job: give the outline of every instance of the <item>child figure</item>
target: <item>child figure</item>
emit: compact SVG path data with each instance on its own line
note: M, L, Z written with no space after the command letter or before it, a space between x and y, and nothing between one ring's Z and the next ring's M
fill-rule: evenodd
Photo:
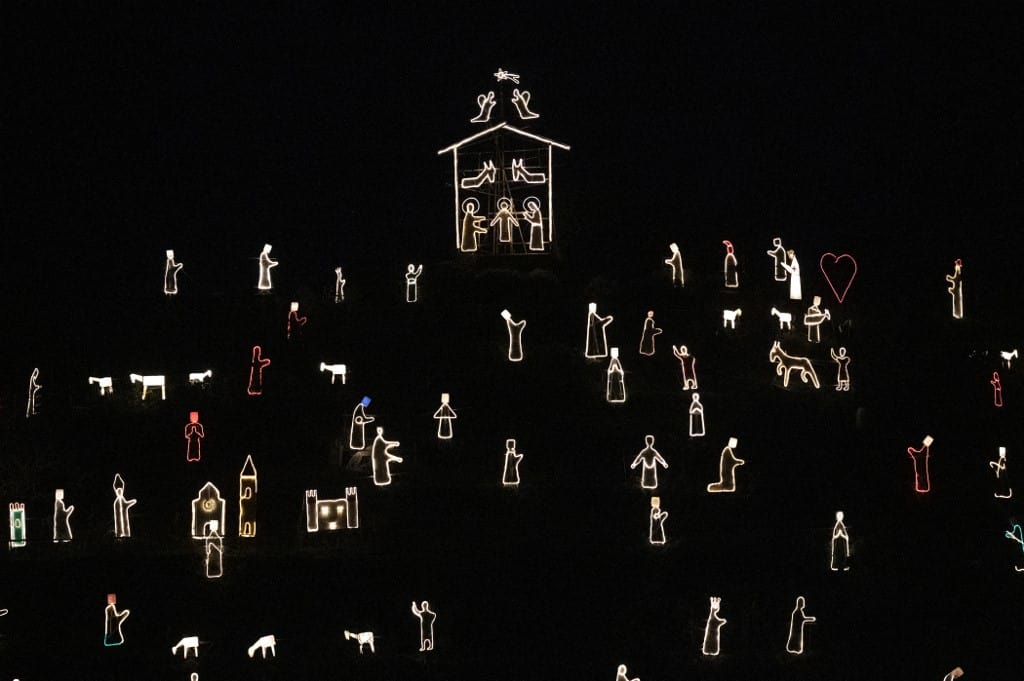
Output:
M649 534L649 543L653 545L665 545L666 539L664 524L669 514L661 509L660 504L660 497L653 496L650 501Z
M271 361L262 357L262 349L260 345L255 345L252 350L252 354L250 370L249 383L247 389L247 393L251 396L261 395L263 388L263 369L270 365Z
M831 357L837 363L837 380L836 391L849 391L850 385L850 381L848 368L851 360L848 355L845 347L840 347L838 355L834 348L830 348Z
M671 267L671 279L674 287L684 287L684 272L681 253L677 244L673 242L670 245L670 257L663 262Z
M734 248L731 242L727 240L723 240L722 242L726 249L723 266L724 282L724 286L728 288L738 288L738 269L737 260L734 253Z
M610 403L622 403L626 401L626 391L624 383L624 374L619 357L618 348L611 348L611 356L607 370L606 391L606 400Z
M422 272L423 268L422 263L417 267L411 263L407 265L407 271L405 275L406 283L406 302L412 303L418 301L418 278Z
M371 458L374 482L378 486L386 486L391 484L391 477L390 466L391 462L403 463L403 458L391 453L392 449L397 448L401 443L397 441L388 441L383 438L383 427L376 427L377 435L372 445Z
M511 438L506 440L506 448L502 480L504 486L518 486L520 479L518 467L524 455L517 453L516 448L516 440Z
M187 442L186 451L186 461L199 461L201 458L201 441L205 436L203 425L199 421L199 411L191 411L189 414L189 422L185 427L185 438Z
M736 487L735 474L735 469L739 466L745 464L745 461L737 458L734 453L733 448L737 447L738 441L735 437L729 439L726 447L722 450L720 458L720 476L718 481L707 486L707 492L712 493L735 492Z
M501 312L501 316L505 319L509 337L508 358L510 362L518 362L523 360L522 338L522 334L526 324L526 320L514 321L510 312L506 309Z
M691 397L691 404L689 408L689 433L690 437L701 437L705 435L704 409L700 401L699 394L695 392Z
M673 353L680 362L683 384L683 390L696 390L698 387L697 378L695 372L695 358L688 353L687 346L681 345L679 346L673 346Z
M657 477L657 466L668 467L667 463L653 446L655 439L653 435L645 435L645 446L638 454L631 464L630 468L635 469L638 465L643 464L642 470L641 487L645 489L656 489L658 484Z
M344 299L344 288L346 281L343 277L342 269L339 265L334 271L336 276L335 287L335 303L341 303Z
M849 536L844 521L844 513L838 510L835 515L836 522L833 528L831 542L831 556L830 569L833 571L849 571L848 561L849 555Z
M613 320L612 316L601 317L596 311L597 307L596 303L588 303L587 335L585 349L585 357L589 359L603 358L608 355L606 332L606 328Z
M165 251L166 256L164 286L164 293L167 295L174 295L178 293L177 280L177 274L184 265L175 263L173 250L169 249Z
M703 655L715 656L719 654L720 650L720 630L728 620L720 618L718 614L720 607L721 598L711 597L709 614L706 625L702 649Z
M954 261L954 271L952 275L946 275L945 278L950 284L948 291L952 298L952 316L956 319L963 319L962 274L962 262L959 258Z
M271 244L265 244L263 247L259 257L259 274L258 289L262 291L268 291L272 289L271 277L270 270L278 265L278 261L271 259L269 254L272 248Z
M452 422L457 416L456 412L451 407L449 403L450 397L449 393L441 393L441 404L432 417L438 421L438 429L437 434L438 438L444 440L453 438L453 426Z
M70 526L69 519L74 510L74 506L65 506L64 501L64 489L56 489L55 493L53 539L54 543L61 542L69 542L72 538L72 532Z
M653 356L655 352L655 336L662 334L662 329L656 327L653 317L653 311L648 311L643 326L639 352L644 355Z

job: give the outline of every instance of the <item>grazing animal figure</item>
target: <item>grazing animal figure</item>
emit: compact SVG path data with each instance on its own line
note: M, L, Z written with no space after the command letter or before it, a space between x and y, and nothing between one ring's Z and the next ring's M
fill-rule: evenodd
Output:
M742 312L740 308L733 310L724 309L722 313L723 323L723 328L731 328L735 329L735 323L737 318L741 316Z
M1000 351L1000 356L1003 361L1005 366L1007 369L1011 368L1011 364L1012 360L1018 357L1018 351L1019 350L1015 349L1011 351Z
M782 312L772 306L771 311L772 315L778 318L780 330L786 329L791 330L792 314L788 312Z
M131 383L142 383L143 386L142 399L145 400L149 388L154 387L159 387L161 392L161 399L166 400L165 387L165 375L148 375L130 374Z
M321 361L320 366L320 372L329 371L331 375L331 384L334 384L336 377L340 375L343 384L346 384L347 372L347 368L345 364L327 364Z
M98 384L99 386L101 396L107 394L112 393L112 377L107 376L105 377L89 377L89 385Z
M476 189L486 183L491 184L495 181L497 169L492 160L487 160L483 165L479 173L475 176L462 178L460 182L461 189Z
M176 655L179 648L183 649L183 658L187 659L190 650L194 653L194 657L198 658L198 651L199 641L198 636L189 636L187 637L183 637L176 645L171 648L173 655Z
M789 355L782 350L779 341L774 341L769 354L769 360L776 364L777 375L783 376L783 384L787 388L791 371L799 370L802 382L807 383L809 378L816 389L821 387L810 359L803 357L796 357Z
M193 384L200 383L200 384L204 383L206 379L210 378L212 375L212 370L207 370L204 372L193 372L188 374L189 383Z
M361 632L355 633L345 630L344 633L346 640L350 640L355 639L359 646L359 654L363 654L363 649L365 645L369 646L371 653L375 653L374 644L374 636L373 632Z
M248 648L248 657L253 658L256 651L259 650L262 654L263 659L265 659L268 648L273 656L276 657L276 640L274 635L263 635L253 645Z

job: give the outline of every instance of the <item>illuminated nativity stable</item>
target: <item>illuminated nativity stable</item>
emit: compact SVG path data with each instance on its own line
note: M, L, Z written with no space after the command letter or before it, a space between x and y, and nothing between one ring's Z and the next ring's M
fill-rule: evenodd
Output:
M475 115L468 120L477 129L473 134L438 151L438 155L452 153L454 181L455 246L460 252L500 255L546 254L552 252L554 237L553 198L553 148L569 151L569 146L528 130L540 116L531 109L530 91L520 88L520 76L500 68L494 74L497 85L477 96Z

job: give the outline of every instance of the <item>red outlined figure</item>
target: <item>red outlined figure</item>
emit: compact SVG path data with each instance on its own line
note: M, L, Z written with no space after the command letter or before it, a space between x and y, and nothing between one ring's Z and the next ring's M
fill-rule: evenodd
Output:
M125 641L122 629L122 625L131 612L127 609L120 611L116 608L117 599L116 594L107 594L107 604L104 614L105 618L104 641L104 645L109 647L122 645Z
M450 405L450 393L442 393L440 406L433 415L433 418L438 421L437 438L444 440L453 438L453 420L458 417L456 413Z
M490 121L491 112L496 103L494 91L488 91L487 93L478 95L477 100L477 104L479 107L479 113L474 117L470 119L470 122L477 123L484 123Z
M640 354L651 356L655 355L655 336L662 334L662 329L655 326L654 315L654 311L648 311L643 324L642 335L639 350Z
M788 387L791 372L799 371L800 380L804 383L811 382L816 389L821 388L810 358L791 356L781 349L779 341L774 341L769 353L769 360L776 365L776 374L783 377L783 386Z
M1000 378L998 372L993 372L992 379L989 381L993 388L993 405L998 408L1003 406L1002 389Z
M503 468L502 483L505 486L517 486L520 482L519 466L524 456L516 451L516 439L510 438L506 440L506 449Z
M611 315L603 317L597 314L597 303L588 303L587 334L585 349L585 357L589 359L603 358L609 355L606 335L607 326L614 320Z
M609 364L607 368L606 391L606 400L610 403L622 403L626 401L626 390L624 378L624 373L619 356L618 348L611 348Z
M664 260L665 264L670 266L671 270L671 279L674 287L684 287L684 271L681 253L677 243L674 242L669 245L670 249L670 257Z
M705 433L704 408L700 400L699 394L695 392L691 396L691 403L688 410L689 416L689 433L690 437L703 437Z
M278 265L278 261L271 259L269 254L272 248L271 244L265 244L263 247L259 257L259 274L258 289L262 291L268 291L272 289L271 276L270 270Z
M726 249L723 266L724 286L728 288L738 288L738 266L736 257L735 257L733 244L727 240L723 240L722 242Z
M649 434L645 436L645 446L637 455L629 467L634 470L638 465L642 465L641 487L645 489L656 489L658 485L657 474L657 465L668 468L668 464L660 454L654 447L655 436Z
M131 508L137 503L137 499L126 499L124 493L125 483L120 474L115 474L113 482L113 487L115 494L115 499L113 504L114 526L114 535L118 538L127 538L131 536L129 512Z
M786 250L782 245L781 238L775 236L772 241L773 248L767 251L767 255L773 258L774 262L774 277L775 281L786 281L788 272L784 266L787 261L787 254Z
M950 284L947 290L950 294L952 299L952 316L956 319L963 319L963 313L962 271L962 262L959 258L954 261L954 269L953 274L944 276Z
M390 467L391 462L402 463L404 459L390 452L401 445L399 441L389 441L383 438L383 427L376 427L376 437L372 445L371 460L374 484L378 486L385 486L390 485L392 481Z
M37 381L40 371L38 367L35 367L30 376L28 391L28 395L26 411L26 418L36 415L38 398L37 394L42 387Z
M522 334L526 324L526 320L514 321L509 311L506 309L501 312L501 316L506 322L509 339L508 358L510 362L519 362L523 360Z
M802 293L800 269L799 263L793 250L789 249L787 252L787 261L782 263L782 267L788 272L790 283L790 300L798 300L802 299Z
M478 250L479 244L479 236L488 232L488 228L482 224L486 221L486 216L477 214L481 206L476 198L471 197L462 202L463 215L461 236L459 245L462 252L474 252Z
M833 571L849 571L849 566L848 562L850 554L850 548L848 532L844 522L844 513L838 510L835 515L836 521L832 531L831 540L831 550L830 569Z
M835 348L830 348L830 353L833 360L837 365L837 379L836 391L849 391L850 387L849 368L850 358L847 354L845 347L840 347L837 355Z
M422 263L418 267L411 263L407 265L407 270L405 275L406 283L406 302L413 303L418 301L418 277L422 274L423 268Z
M64 489L55 489L55 497L53 523L53 540L55 543L60 542L69 542L73 538L70 526L70 517L74 510L74 505L66 506L64 502Z
M1007 473L1006 446L1000 446L998 450L999 454L997 460L989 462L989 466L995 471L996 481L996 487L994 494L994 498L1007 499L1012 498L1013 493Z
M932 436L926 436L923 440L921 448L916 449L912 447L907 447L907 452L910 456L913 462L915 481L915 491L919 493L928 493L930 490L930 475L929 471L930 445L933 441Z
M695 371L695 359L688 351L687 346L681 345L679 346L673 346L673 353L679 361L683 383L683 390L695 390L699 387Z
M414 600L412 603L412 613L420 620L420 652L430 651L434 649L434 640L433 625L437 615L430 608L428 601L424 600L418 607Z
M710 597L710 608L705 630L702 648L703 655L716 656L720 653L720 631L722 627L728 621L718 616L718 613L720 608L721 598L715 597Z
M660 504L660 497L655 496L650 498L649 531L649 543L653 545L662 545L666 543L666 538L664 524L669 515L667 511L662 510Z
M796 600L795 606L791 614L791 618L788 637L786 647L787 652L794 654L802 654L804 650L804 624L816 622L816 618L811 616L807 616L804 611L805 605L805 600L803 596L798 596Z
M298 312L299 306L299 302L291 302L287 319L286 334L286 339L291 339L293 335L299 337L303 328L309 319L305 316L300 316Z
M177 275L184 265L175 262L174 250L168 249L165 253L166 257L164 281L164 293L167 295L174 295L178 293L177 280Z
M528 248L530 251L537 252L543 251L545 247L545 232L540 201L537 197L531 196L525 199L523 203L524 209L521 213L522 217L529 224L529 239Z
M496 205L497 211L489 224L492 227L497 226L498 241L502 243L511 243L513 227L519 228L519 222L515 215L512 199L505 197L499 198Z
M351 420L349 442L349 448L358 451L365 449L365 425L375 421L375 417L366 414L365 410L369 405L372 399L368 396L364 396L354 409Z
M735 472L737 467L745 464L745 461L736 457L733 450L737 446L738 442L737 438L730 438L726 446L722 451L720 456L719 479L717 482L708 484L706 490L710 493L728 493L735 492L736 488L736 481Z
M189 411L189 421L184 428L184 436L187 442L186 451L186 461L201 461L201 441L205 436L203 425L199 421L199 411Z
M840 305L843 303L857 273L858 269L856 260L848 254L837 255L828 251L819 258L819 267L825 279Z
M529 110L530 92L525 90L521 91L514 87L511 101L515 107L520 118L524 120L539 118L539 115Z
M263 358L261 345L253 345L252 352L249 379L247 390L248 395L253 396L261 395L263 390L263 370L271 364L271 360Z
M819 343L821 339L820 328L825 320L830 320L830 311L826 308L823 312L820 307L821 300L820 296L814 296L811 304L805 314L803 321L807 329L808 337L808 342Z

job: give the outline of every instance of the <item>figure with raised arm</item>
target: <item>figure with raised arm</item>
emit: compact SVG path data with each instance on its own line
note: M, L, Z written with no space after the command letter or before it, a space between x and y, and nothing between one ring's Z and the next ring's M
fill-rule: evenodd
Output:
M271 276L270 270L278 265L278 261L271 259L270 254L272 246L266 243L263 247L259 257L259 274L258 289L262 291L268 291L272 289Z
M411 263L407 265L407 270L405 275L406 283L406 302L412 303L418 301L418 278L422 272L423 268L422 263L418 267Z
M844 522L844 513L838 510L835 515L836 520L832 532L830 569L833 571L849 571L848 561L850 553L849 546L849 537L847 529Z
M715 656L720 653L720 631L722 627L727 621L719 616L718 613L720 608L721 598L715 597L710 597L710 608L705 630L702 651L704 655Z
M585 357L589 359L603 358L608 355L606 332L606 328L614 320L611 315L603 317L597 314L597 303L588 303L587 335L585 349Z
M178 293L177 278L178 272L182 269L183 265L175 262L174 250L169 249L165 251L166 257L164 283L164 293L167 295L174 295Z
M642 465L641 487L645 489L656 489L658 484L657 475L657 465L667 468L668 464L654 447L654 443L655 439L653 435L645 435L645 446L637 455L631 464L630 468L635 469L638 465Z
M789 249L787 252L787 261L781 265L788 272L790 281L790 300L798 300L802 299L802 294L800 268L798 261L793 250Z
M837 363L837 380L836 391L849 391L850 387L849 368L850 360L845 347L840 347L838 354L834 348L830 348L831 357Z
M392 481L390 467L391 462L402 463L404 458L392 454L391 450L397 448L401 443L397 441L389 441L383 438L383 427L376 427L377 435L372 445L371 456L374 484L378 486L390 485Z
M727 240L723 240L722 242L726 249L723 266L724 282L724 286L728 288L738 288L738 264L734 252L733 244Z
M508 355L509 362L518 362L523 360L522 334L526 324L526 320L514 321L510 312L506 309L501 312L502 319L505 319L509 338Z
M804 611L805 605L805 600L803 596L798 596L791 617L789 632L786 647L787 652L794 654L802 654L804 649L804 624L816 622L816 618L811 616L807 616Z
M662 334L662 329L656 327L653 317L654 311L648 311L643 326L639 352L644 355L653 356L655 352L655 336Z
M676 242L670 243L670 257L664 260L665 264L670 266L671 270L671 279L674 287L684 287L684 272L681 252Z
M946 280L950 283L948 290L952 298L952 316L956 319L963 319L963 313L962 271L962 262L959 258L954 261L954 269L953 274L944 276Z
M684 391L689 390L697 390L698 384L695 369L695 359L688 351L687 346L682 345L678 346L673 346L673 353L680 363Z
M784 266L787 262L787 250L782 246L781 238L777 237L772 239L773 248L767 251L768 255L774 259L774 277L775 281L785 281L787 277L787 271Z
M424 600L419 606L413 600L412 607L412 613L420 620L420 652L432 651L434 647L434 640L433 625L437 615L430 608L428 601Z

